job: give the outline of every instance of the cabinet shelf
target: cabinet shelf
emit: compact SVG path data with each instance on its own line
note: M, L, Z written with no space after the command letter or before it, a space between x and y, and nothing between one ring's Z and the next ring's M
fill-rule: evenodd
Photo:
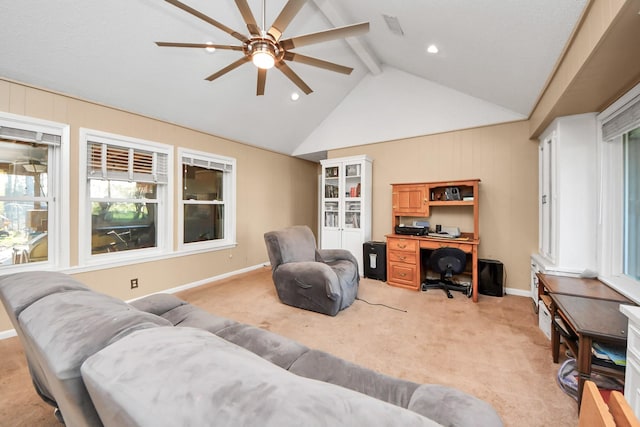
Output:
M475 205L474 201L430 201L427 203L431 206L473 206Z

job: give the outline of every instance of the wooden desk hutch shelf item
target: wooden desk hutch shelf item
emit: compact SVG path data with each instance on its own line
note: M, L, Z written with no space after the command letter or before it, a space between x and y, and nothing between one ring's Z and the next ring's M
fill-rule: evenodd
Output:
M403 217L425 218L429 217L437 210L453 207L468 207L473 216L473 232L462 232L459 238L402 235L393 233L387 236L387 262L388 284L409 289L416 290L420 288L422 277L420 254L421 249L437 249L441 247L457 247L472 256L472 271L473 301L478 302L477 253L479 242L479 179L458 181L419 183L392 184L392 229L401 224Z

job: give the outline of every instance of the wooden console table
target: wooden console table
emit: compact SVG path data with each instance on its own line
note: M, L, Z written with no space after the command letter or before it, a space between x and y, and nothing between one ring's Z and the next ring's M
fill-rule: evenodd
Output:
M559 294L550 294L555 309L553 313L558 315L577 337L577 346L567 340L569 347L576 356L578 375L578 403L580 404L584 386L584 381L589 379L592 371L600 372L610 376L614 376L624 379L624 368L617 369L592 365L592 345L594 341L610 344L619 347L626 347L628 331L627 324L627 319L620 311L621 301L603 300L580 296ZM559 346L560 336L555 326L552 330L552 355L554 363L558 363L559 355Z
M626 345L628 332L627 319L620 311L620 305L635 305L633 302L597 279L548 275L537 272L539 283L538 291L539 297L549 306L552 322L559 316L576 340L565 339L567 345L575 355L578 373L578 401L580 405L585 380L589 379L592 371L598 372L624 379L624 370L592 365L592 345L594 341L622 347ZM560 334L555 325L551 329L551 347L553 363L559 363Z

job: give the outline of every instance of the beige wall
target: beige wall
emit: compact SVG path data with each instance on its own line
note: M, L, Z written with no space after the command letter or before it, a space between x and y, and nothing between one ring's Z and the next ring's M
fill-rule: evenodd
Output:
M95 289L123 299L129 299L250 267L268 261L263 236L266 231L294 224L306 224L316 231L317 215L317 164L245 145L148 118L0 79L0 111L54 121L70 125L71 171L70 169L71 267L78 266L78 230L72 224L78 224L78 168L78 140L81 127L144 139L175 146L174 156L177 163L177 147L184 147L237 158L237 248L186 256L179 256L157 261L73 274L80 280ZM0 332L13 328L3 310L0 310ZM130 278L139 278L139 289L130 290ZM180 197L179 189L175 188L174 201ZM174 242L177 238L177 224L174 228ZM173 218L178 218L176 206ZM180 170L174 164L175 174Z
M329 152L331 158L363 154L373 158L372 236L373 240L384 240L384 236L392 231L390 183L442 181L480 178L480 236L479 257L499 260L504 263L507 273L507 287L523 290L529 290L530 254L537 252L538 230L538 165L537 144L528 139L528 121L446 133L336 150ZM460 225L461 231L472 231L463 219L440 212L437 222L446 225Z
M640 56L637 48L640 37L640 25L638 25L638 12L640 8L640 0L590 0L589 5L573 35L570 43L558 64L530 117L530 135L537 138L556 117L603 110L640 81Z

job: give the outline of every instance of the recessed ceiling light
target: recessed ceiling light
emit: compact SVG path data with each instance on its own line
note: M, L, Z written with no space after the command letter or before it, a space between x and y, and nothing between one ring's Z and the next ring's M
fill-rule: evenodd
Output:
M433 54L439 53L438 52L439 50L437 46L433 44L432 44L427 47L427 52Z
M292 101L296 101L298 100L300 96L297 92L293 92L290 97Z
M209 53L214 53L216 50L216 48L212 46L211 47L207 47L206 46L205 51ZM208 45L212 45L215 43L209 42L205 43Z

